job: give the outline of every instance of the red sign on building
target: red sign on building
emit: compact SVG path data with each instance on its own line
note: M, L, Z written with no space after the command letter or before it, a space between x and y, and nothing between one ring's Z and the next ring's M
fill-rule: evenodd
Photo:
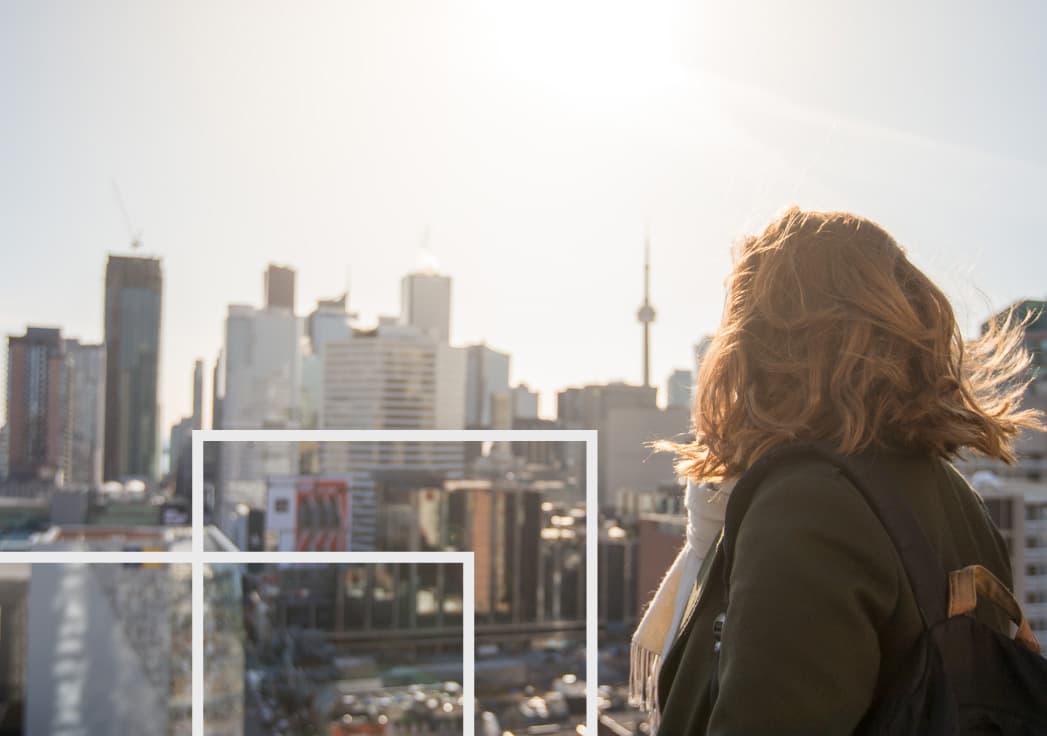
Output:
M296 483L296 551L346 551L348 547L348 527L350 499L348 481L339 479L299 478Z

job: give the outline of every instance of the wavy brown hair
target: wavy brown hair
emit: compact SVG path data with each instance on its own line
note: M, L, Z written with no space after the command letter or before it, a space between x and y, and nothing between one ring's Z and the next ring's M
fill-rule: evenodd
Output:
M677 472L699 481L737 475L769 449L792 440L824 440L846 455L872 447L917 449L943 457L954 456L962 447L1011 463L1016 460L1012 444L1021 429L1043 429L1040 412L1019 409L1021 397L1030 380L1030 356L1023 346L1024 324L1007 315L990 323L979 339L964 343L951 306L942 291L907 259L905 252L882 227L864 218L841 212L809 212L791 207L759 235L746 238L727 282L727 299L722 323L700 365L693 415L694 442L658 444L677 453Z

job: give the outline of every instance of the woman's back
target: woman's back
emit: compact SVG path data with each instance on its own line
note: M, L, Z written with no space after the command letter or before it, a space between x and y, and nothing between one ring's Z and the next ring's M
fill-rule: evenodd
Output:
M1017 459L1013 441L1022 430L1043 430L1041 414L1020 409L1032 359L1023 347L1022 325L1009 318L990 322L979 338L964 341L946 295L910 261L892 236L874 222L842 212L806 212L792 208L742 244L728 280L723 320L702 359L695 389L693 442L662 444L678 454L677 471L695 483L737 480L778 449L791 443L815 443L854 461L854 482L905 503L929 542L919 559L940 565L943 575L972 564L983 565L1009 586L1011 578L1006 549L979 499L947 460L963 449L1010 464ZM733 539L728 598L724 601L724 558L719 552L707 569L694 617L666 654L658 681L664 736L761 733L847 734L896 678L923 629L921 615L897 551L875 512L832 461L792 461L764 477ZM666 597L673 622L664 636L634 638L635 683L650 684L651 670L675 635L679 597ZM713 652L714 620L725 611L719 655ZM1002 616L981 610L987 622L1005 632ZM719 673L718 696L709 693L713 668ZM683 569L692 570L693 555L685 544Z
M880 522L856 488L832 464L814 459L794 461L772 471L762 482L738 532L732 569L729 623L724 626L716 702L709 693L715 667L713 624L723 607L723 558L713 560L690 620L665 661L660 678L661 734L815 733L850 734L873 702L884 694L901 673L924 627L898 553ZM854 454L848 459L863 482L904 501L942 563L942 572L981 563L1009 586L1011 573L1006 547L972 488L949 463L922 452L877 451ZM1005 633L1007 620L994 609L979 609L978 617Z

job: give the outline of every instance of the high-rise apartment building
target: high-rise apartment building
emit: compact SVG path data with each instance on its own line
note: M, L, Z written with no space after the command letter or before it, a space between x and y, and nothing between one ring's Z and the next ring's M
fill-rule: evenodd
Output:
M371 331L358 333L348 339L326 343L323 358L323 385L319 424L326 429L464 429L465 351L436 340L409 326L384 324ZM354 549L371 549L376 533L376 507L373 472L382 468L425 469L451 477L460 477L463 471L463 449L459 443L356 442L348 444L322 442L319 451L320 470L325 474L348 474L351 480L351 537Z
M401 318L404 324L417 328L422 333L439 341L449 342L450 330L451 298L451 277L428 271L407 274L403 277L401 287Z
M69 468L72 425L70 394L70 363L58 328L28 327L24 336L10 336L8 342L7 395L9 474L13 480L46 480L61 484Z
M162 288L161 261L156 258L110 255L107 263L104 312L106 357L105 404L104 475L107 480L156 477L159 463L158 422L158 397Z
M64 342L70 371L71 423L70 467L66 477L68 483L81 486L98 487L103 479L104 414L105 402L105 346L100 344L83 344L73 338Z
M982 497L990 514L1002 533L1010 555L1014 581L1013 593L1021 604L1034 632L1041 641L1047 640L1047 483L1030 481L1014 478L1001 478L988 471L980 471L971 478L972 484Z

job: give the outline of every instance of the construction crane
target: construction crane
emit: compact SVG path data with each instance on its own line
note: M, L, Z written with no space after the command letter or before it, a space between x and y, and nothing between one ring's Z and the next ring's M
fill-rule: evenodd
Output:
M141 248L142 244L142 230L135 231L133 227L119 187L115 180L112 182L114 195L130 237L130 246L132 250L137 250Z

